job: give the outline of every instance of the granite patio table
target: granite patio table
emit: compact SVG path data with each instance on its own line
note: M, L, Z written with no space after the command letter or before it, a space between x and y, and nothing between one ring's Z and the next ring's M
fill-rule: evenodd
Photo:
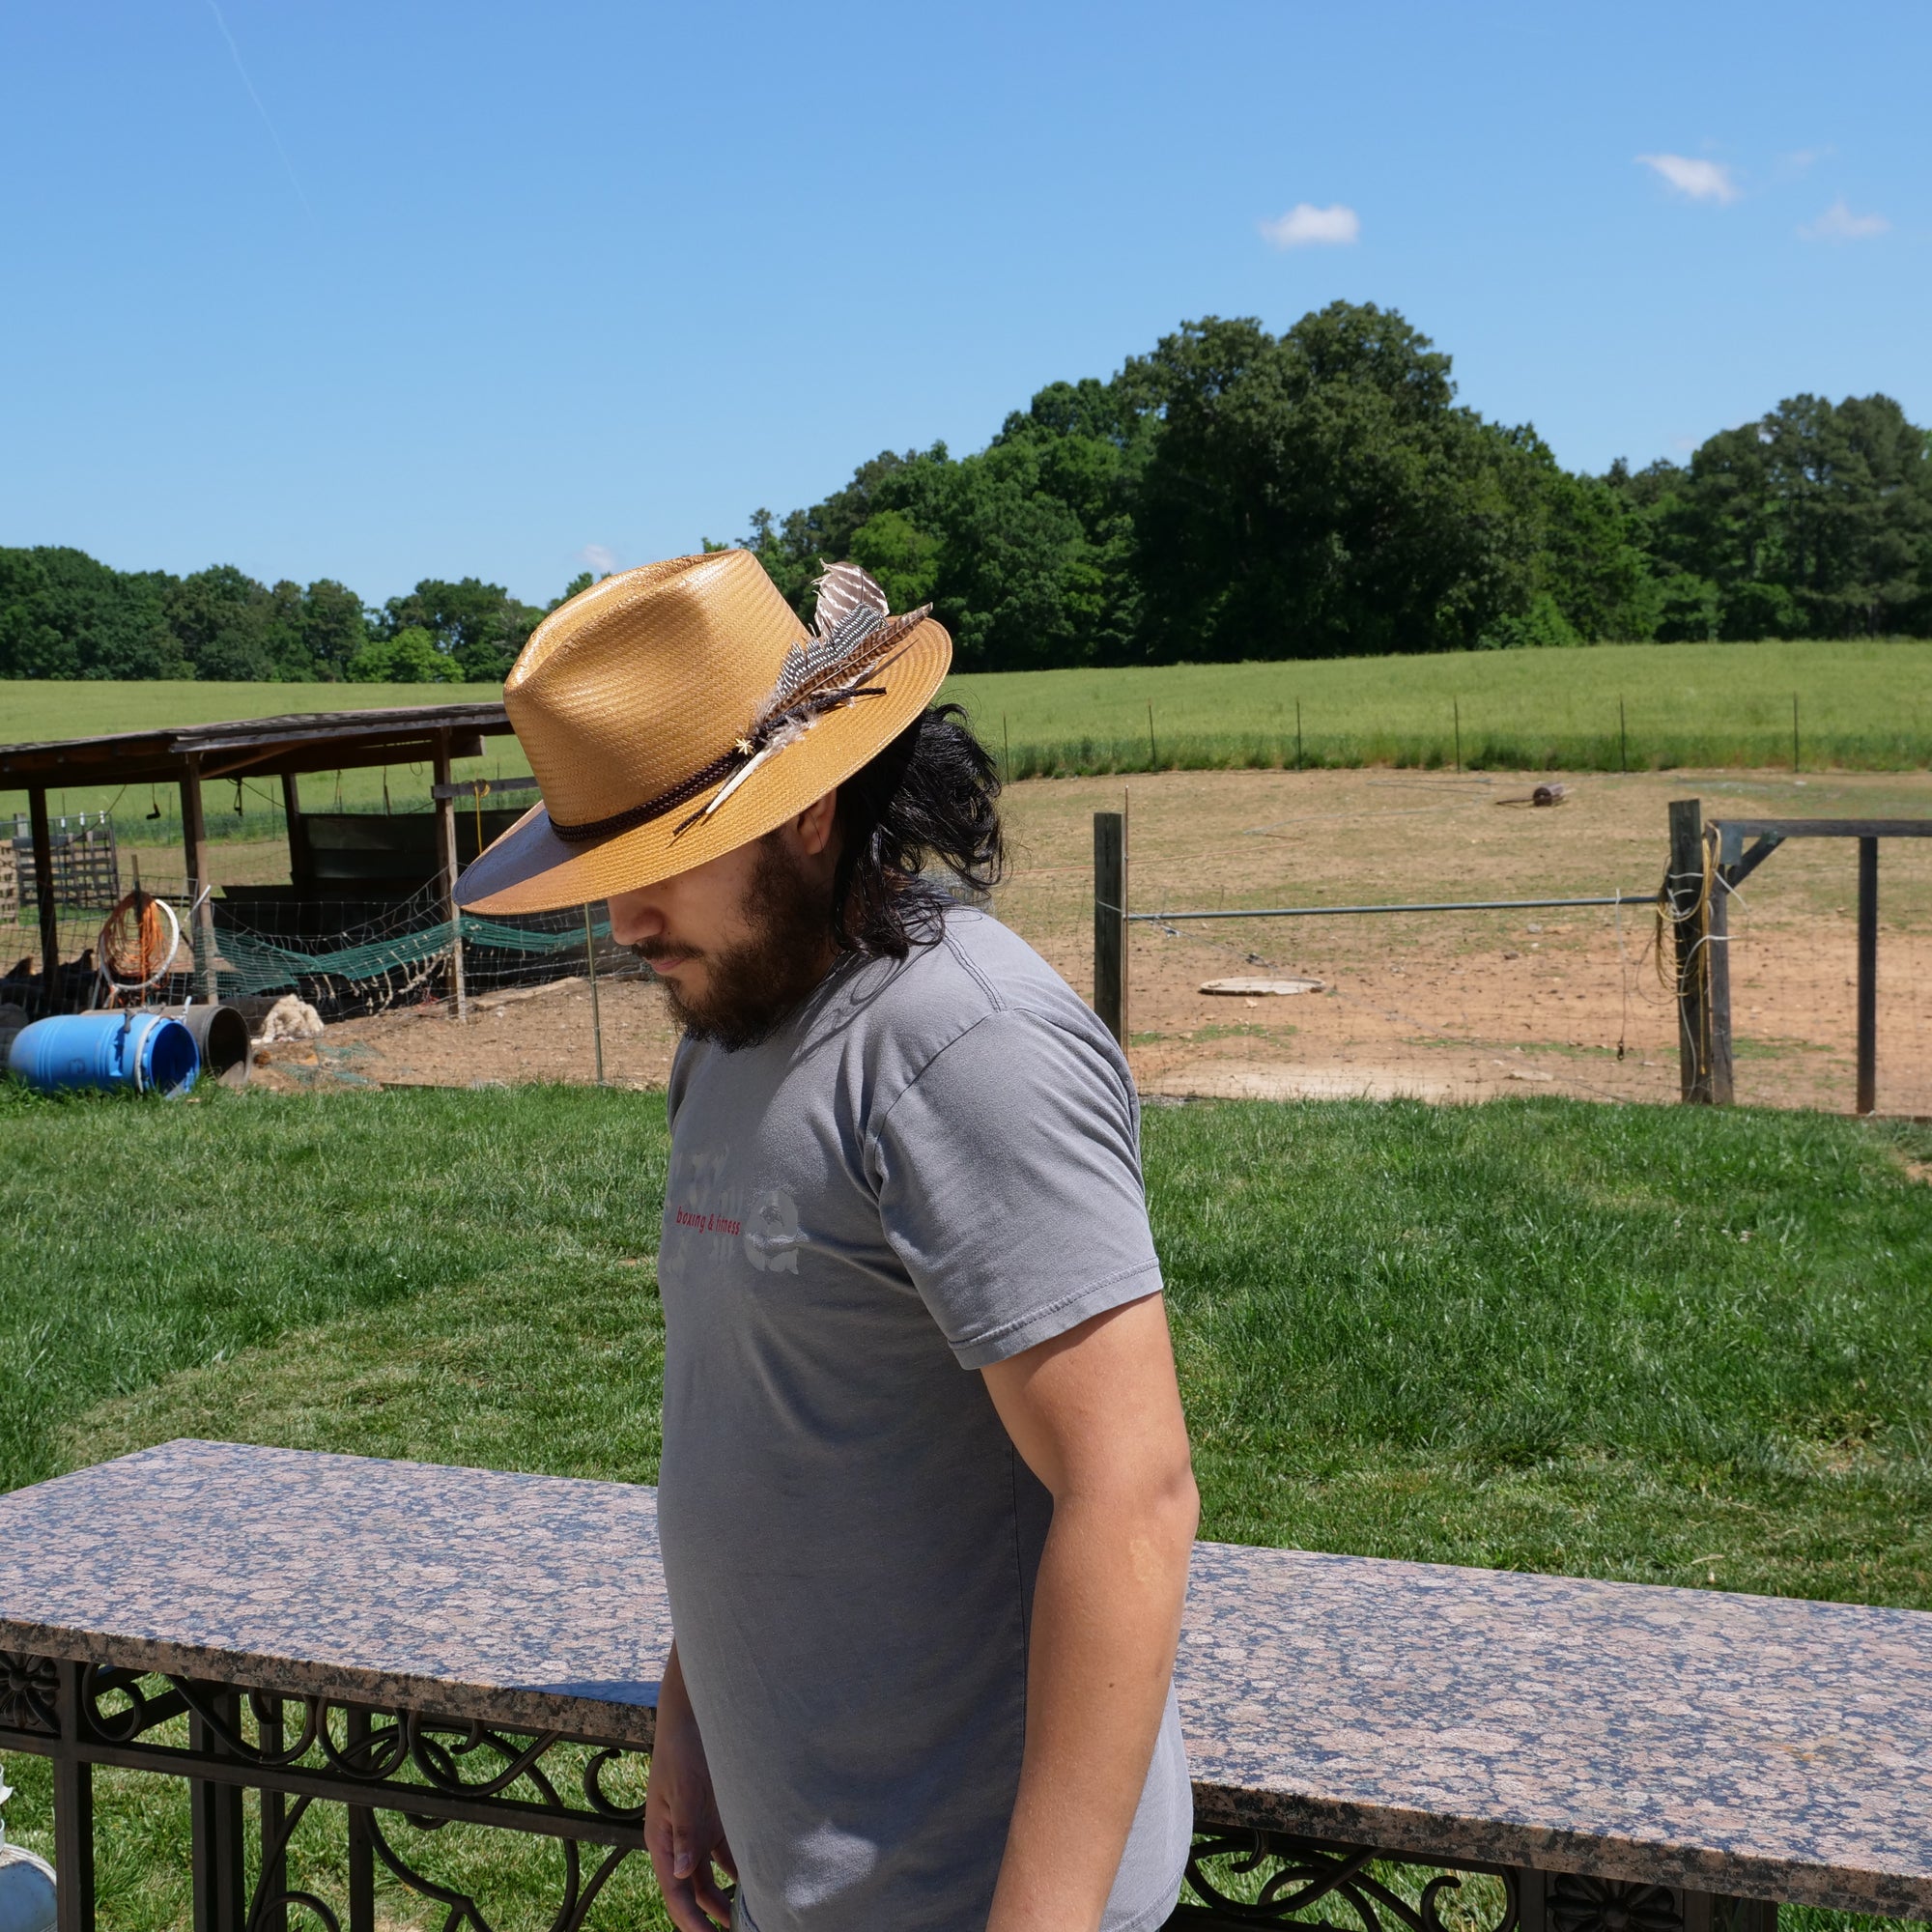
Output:
M93 1924L93 1767L110 1765L189 1781L195 1932L284 1932L292 1918L371 1932L378 1861L472 1931L486 1923L468 1898L411 1862L412 1834L455 1820L544 1834L564 1844L555 1927L579 1924L616 1863L640 1850L640 1776L669 1630L650 1489L181 1440L0 1497L0 1748L52 1758L62 1932ZM1195 1780L1197 1853L1176 1927L1277 1923L1311 1916L1362 1932L1439 1932L1449 1899L1476 1932L1771 1932L1778 1900L1904 1917L1932 1918L1932 1614L1204 1544L1197 1548L1177 1681ZM318 1803L345 1807L347 1899L327 1902L290 1889L284 1852L297 1823Z

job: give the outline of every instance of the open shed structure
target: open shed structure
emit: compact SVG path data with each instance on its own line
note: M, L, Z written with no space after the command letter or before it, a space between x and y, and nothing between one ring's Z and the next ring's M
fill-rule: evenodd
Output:
M528 781L460 787L451 782L454 760L481 755L484 739L511 733L501 702L469 702L285 716L0 747L0 789L28 792L41 961L38 1004L43 1011L58 1010L62 980L47 795L50 789L165 782L179 787L197 995L211 998L215 990L215 940L203 788L213 780L281 778L288 827L292 894L310 901L420 889L426 877L440 878L446 898L452 894L459 866L510 813L480 810L480 793L489 789L528 789ZM304 814L299 806L296 780L305 773L428 762L433 772L434 815L404 815L358 853L352 842L319 837L325 823L339 827L342 815ZM458 814L455 798L478 791L477 812ZM409 846L417 836L426 846L418 866Z

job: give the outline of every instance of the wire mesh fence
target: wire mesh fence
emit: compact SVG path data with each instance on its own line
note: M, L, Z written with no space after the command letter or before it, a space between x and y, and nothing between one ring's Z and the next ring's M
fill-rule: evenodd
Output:
M1126 973L1126 1041L1142 1087L1154 1094L1391 1095L1458 1099L1538 1090L1605 1098L1672 1102L1683 1094L1683 1040L1691 1038L1693 1074L1709 1061L1709 1040L1684 1029L1679 941L1702 963L1721 945L1729 961L1738 1102L1932 1116L1932 838L1885 838L1877 976L1875 1093L1863 1102L1858 1076L1858 837L1792 837L1730 896L1730 934L1680 923L1709 893L1659 903L1671 860L1670 799L1704 789L1710 817L1798 807L1834 824L1877 810L1915 829L1928 821L1932 791L1921 780L1695 782L1635 777L1572 788L1562 811L1493 812L1492 806L1520 803L1506 782L1479 792L1473 781L1323 776L1152 781L1133 787L1129 923L1115 940ZM1108 889L1094 872L1093 982L1103 1014L1119 970L1108 961ZM1717 834L1691 805L1690 867ZM1483 903L1548 896L1570 904Z
M1858 1075L1859 901L1856 839L1789 840L1731 894L1728 935L1735 1092L1739 1103L1815 1106L1842 1112L1854 1105ZM1891 838L1879 840L1875 994L1874 1111L1883 1115L1932 1116L1932 838Z
M1677 1082L1674 1000L1652 970L1653 918L1651 905L1635 900L1616 905L1460 913L1388 912L1346 919L1226 920L1208 927L1157 921L1135 924L1130 941L1129 1046L1143 1084L1154 1093L1474 1099L1507 1092L1555 1091L1606 1099L1674 1099Z
M205 901L206 918L199 917L179 876L148 878L143 889L174 908L183 938L142 997L170 1005L192 997L256 1000L292 993L311 1005L325 1022L451 1002L459 943L466 994L471 998L584 973L592 951L605 959L612 952L608 918L600 907L589 920L582 908L507 919L463 913L453 926L440 890L431 886L401 901L300 900L274 889L217 891ZM58 916L66 1007L107 1004L116 991L100 969L100 912L61 909ZM37 919L14 922L15 964L0 978L0 999L12 981L19 997L31 985L39 1005Z

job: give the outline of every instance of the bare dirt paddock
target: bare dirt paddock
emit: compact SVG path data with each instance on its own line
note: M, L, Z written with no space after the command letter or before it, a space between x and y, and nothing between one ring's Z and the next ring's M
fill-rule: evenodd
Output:
M1135 1075L1150 1095L1412 1095L1452 1101L1531 1091L1662 1102L1678 1092L1674 1009L1655 969L1652 902L1664 867L1666 802L1696 795L1707 816L1932 816L1932 776L1648 775L1577 778L1555 810L1516 803L1548 777L1367 771L1196 773L1017 783L1007 795L1014 863L994 908L1086 995L1092 976L1092 813L1128 807L1133 911L1631 895L1618 908L1135 924L1131 929L1129 1031ZM1852 1103L1855 847L1835 840L1787 843L1747 882L1731 922L1740 1100L1845 1109ZM281 1051L260 1076L270 1081L467 1084L592 1078L590 1000L582 981L479 1006L460 1028L441 1012L394 1014L332 1026L318 1049ZM1881 853L1880 1112L1932 1114L1932 841L1896 840ZM662 1085L674 1040L657 989L638 979L601 982L606 1077L629 1086ZM1287 998L1206 995L1203 982L1232 976L1318 980L1323 990Z

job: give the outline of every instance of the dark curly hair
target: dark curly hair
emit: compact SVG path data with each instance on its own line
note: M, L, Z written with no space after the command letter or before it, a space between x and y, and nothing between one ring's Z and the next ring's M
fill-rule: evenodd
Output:
M997 803L1002 785L993 760L970 730L963 708L950 703L930 708L838 788L837 811L841 849L836 871L831 913L835 941L841 952L904 959L912 948L937 942L948 906L986 895L1004 875L1005 852ZM952 890L929 869L937 865L964 891Z

